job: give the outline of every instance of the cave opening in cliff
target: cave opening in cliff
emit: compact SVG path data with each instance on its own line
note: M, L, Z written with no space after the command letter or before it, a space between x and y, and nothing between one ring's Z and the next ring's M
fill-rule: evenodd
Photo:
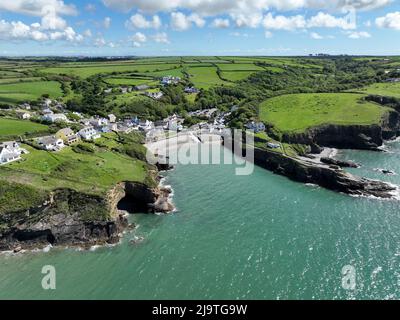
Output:
M41 231L18 231L14 234L14 238L20 242L36 241L39 242L43 243L47 242L52 245L56 242L56 238L55 237L50 230L45 230Z
M123 198L121 199L117 205L118 210L125 211L131 214L135 214L148 213L148 206L146 202L145 204L145 201L138 199L128 194Z

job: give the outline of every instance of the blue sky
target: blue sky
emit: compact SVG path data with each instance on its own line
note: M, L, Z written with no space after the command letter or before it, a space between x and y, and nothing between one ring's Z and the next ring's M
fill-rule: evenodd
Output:
M104 56L137 55L141 56L180 55L307 55L313 53L385 55L400 55L400 1L394 0L180 0L0 0L0 55L75 55Z

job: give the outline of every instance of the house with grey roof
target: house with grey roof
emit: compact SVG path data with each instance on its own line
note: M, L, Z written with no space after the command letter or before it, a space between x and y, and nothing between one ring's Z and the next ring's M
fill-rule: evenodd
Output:
M101 137L101 134L97 131L95 130L93 126L87 126L79 131L78 133L80 137L84 140L90 141L95 140Z
M65 145L62 139L58 138L55 136L45 136L47 137L42 137L37 139L37 142L40 148L47 151L58 151L62 150L65 146Z
M67 116L64 114L45 114L42 119L45 121L52 122L50 123L61 122L67 122L68 120Z
M20 160L22 154L28 154L28 151L20 147L20 146L17 142L13 141L9 142L5 142L0 144L0 165L9 163L15 161Z

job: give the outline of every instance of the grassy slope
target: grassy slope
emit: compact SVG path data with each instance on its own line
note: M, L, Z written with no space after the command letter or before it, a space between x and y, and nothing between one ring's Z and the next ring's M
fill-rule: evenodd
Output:
M67 148L57 153L53 153L35 150L28 146L23 146L31 152L23 157L23 161L13 163L0 167L0 179L32 186L42 190L53 190L59 188L69 188L91 194L101 194L107 191L117 183L123 181L134 181L143 182L146 177L146 164L138 160L135 160L127 156L107 150L97 150L95 154L89 154L75 153L71 148Z
M221 70L226 71L260 71L265 70L261 67L257 66L254 64L248 64L236 63L234 64L219 64L217 65Z
M308 128L326 124L351 125L366 125L379 123L381 118L388 109L379 106L375 104L361 101L362 95L352 94L336 94L299 94L279 96L268 100L261 104L260 109L260 116L261 120L272 124L281 131L286 132L303 132Z
M400 98L400 83L377 83L361 89L356 90L361 93L368 94L387 96L391 97Z
M57 67L42 69L40 71L45 73L52 74L64 74L82 77L82 78L86 78L98 74L103 73L124 72L145 73L158 71L172 69L179 65L171 64L135 64L131 64L109 65L98 65L83 67L78 66L64 67Z
M238 81L246 79L251 76L254 72L252 71L225 71L223 72L222 73L222 77L227 80L235 82L236 81Z
M29 101L36 100L44 94L49 94L51 98L59 98L62 94L61 87L60 83L53 81L38 81L36 82L30 82L10 84L6 84L0 85L0 103L9 103L13 104L24 101Z
M122 78L109 78L104 81L112 85L128 86L132 86L143 85L143 84L148 85L154 85L158 83L158 82L155 81L150 79L142 79L128 78L124 78L120 77Z
M213 86L220 85L229 85L230 83L222 80L218 77L217 73L217 69L214 67L190 67L192 68L188 68L188 73L191 75L190 79L194 84L197 88L209 89Z
M45 131L48 129L47 126L40 124L28 121L17 120L2 118L0 118L0 142L3 138L22 135L29 133L33 133Z

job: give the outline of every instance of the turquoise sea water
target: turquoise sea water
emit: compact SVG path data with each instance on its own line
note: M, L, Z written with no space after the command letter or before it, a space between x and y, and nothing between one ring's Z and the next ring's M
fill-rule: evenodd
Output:
M49 299L300 299L400 299L400 202L348 197L316 187L298 184L259 168L250 176L236 177L233 165L205 166L180 166L167 174L167 183L173 186L175 193L174 199L179 211L167 216L139 215L130 218L140 226L137 230L127 235L121 245L110 248L101 248L92 252L60 249L14 256L0 254L0 298ZM392 153L383 154L357 151L345 151L338 154L340 158L350 159L363 163L364 167L353 171L357 174L400 184L400 176L389 177L373 171L374 167L400 171L400 143L392 143L388 146ZM44 265L54 265L57 272L57 290L46 291L41 288L41 270ZM352 265L356 270L356 291L347 291L342 288L342 267ZM144 243L132 245L128 241L135 235L144 237Z

